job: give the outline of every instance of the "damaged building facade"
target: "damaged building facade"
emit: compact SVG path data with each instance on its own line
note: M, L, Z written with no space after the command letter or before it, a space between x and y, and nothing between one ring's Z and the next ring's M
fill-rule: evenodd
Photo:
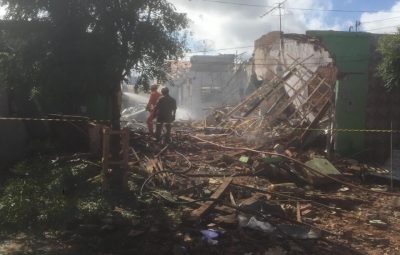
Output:
M254 54L250 61L251 71L251 80L246 98L234 108L226 111L219 126L247 134L252 132L257 137L265 135L266 137L287 136L287 144L297 144L306 145L314 141L319 136L328 136L327 149L344 156L367 159L382 162L389 157L391 140L395 148L399 144L398 137L390 136L390 132L379 132L371 130L383 130L398 129L399 109L395 99L399 93L388 93L376 75L376 64L379 57L375 52L379 36L367 33L356 33L329 31L309 31L304 35L272 32L256 40Z

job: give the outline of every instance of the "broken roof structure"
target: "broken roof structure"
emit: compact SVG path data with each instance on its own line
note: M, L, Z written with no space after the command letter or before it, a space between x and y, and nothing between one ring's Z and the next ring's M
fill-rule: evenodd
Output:
M253 56L249 64L252 70L252 78L248 89L249 95L239 104L233 108L218 112L219 126L243 134L251 134L261 140L263 135L267 137L284 137L288 144L300 144L305 145L321 134L328 134L328 148L344 156L357 156L380 161L387 159L390 149L390 136L381 132L366 132L366 130L391 130L391 121L394 129L398 129L399 108L394 99L399 96L398 92L387 93L382 83L375 73L378 56L375 51L379 35L330 31L308 31L305 35L271 32L256 40ZM399 144L399 137L392 137L394 144Z
M285 35L281 37L279 32L272 32L262 37L255 42L255 50L251 61L253 76L257 88L241 103L232 109L223 116L220 126L238 131L255 132L259 134L269 130L269 135L286 133L296 134L294 136L304 142L310 129L323 122L327 128L332 115L328 114L332 108L332 102L337 71L330 53L316 40L303 35Z

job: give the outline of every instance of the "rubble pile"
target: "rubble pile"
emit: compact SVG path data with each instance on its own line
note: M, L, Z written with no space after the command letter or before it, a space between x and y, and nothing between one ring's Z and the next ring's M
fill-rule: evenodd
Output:
M400 226L399 193L384 179L376 180L382 172L379 167L366 165L350 159L339 158L331 153L335 139L334 86L340 75L330 54L319 42L306 37L287 35L283 38L271 34L257 40L252 61L252 82L255 87L253 92L247 91L248 96L235 106L216 106L213 113L204 120L196 122L174 123L175 134L171 141L159 144L138 129L131 129L131 143L134 161L133 165L145 178L140 189L140 196L150 196L163 201L164 205L183 211L183 222L178 244L174 253L179 254L394 254L399 253L400 236L395 234ZM269 39L275 42L272 46L266 46ZM309 146L316 141L316 146ZM283 51L282 44L287 46Z
M389 233L395 233L400 225L399 216L398 193L389 192L387 185L369 184L363 173L367 166L348 159L327 159L322 151L300 151L280 143L266 143L262 146L247 148L247 143L234 138L236 134L227 134L217 129L192 128L188 123L175 128L172 141L167 144L159 144L139 130L131 130L132 161L130 165L146 178L139 193L144 197L149 196L159 199L164 205L183 212L183 220L179 235L180 242L174 249L175 254L246 254L322 254L395 254L399 252L400 237Z

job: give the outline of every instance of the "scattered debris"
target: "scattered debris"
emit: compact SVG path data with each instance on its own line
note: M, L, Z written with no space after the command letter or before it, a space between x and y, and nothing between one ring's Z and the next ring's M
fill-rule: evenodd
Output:
M321 238L322 234L321 231L316 230L310 227L302 225L281 224L276 227L283 233L283 234L292 237L290 238L301 239L317 239Z
M226 179L212 195L210 198L212 200L210 201L205 202L202 206L195 210L191 213L191 219L195 219L193 220L200 219L216 202L216 200L218 200L226 190L233 179L232 177Z
M253 239L253 234L260 242L260 234L272 244L260 254L269 254L276 248L278 254L307 253L307 240L314 240L316 247L327 247L326 243L335 240L341 244L365 234L354 230L362 222L367 222L364 232L368 232L367 226L372 227L377 231L390 229L389 224L366 213L364 208L370 206L370 198L377 194L393 195L387 191L388 185L362 186L360 177L369 166L353 160L337 158L326 159L328 155L320 150L306 150L292 142L297 139L307 140L312 129L327 126L326 112L322 114L320 110L326 106L323 98L319 104L321 109L305 110L316 118L299 117L301 105L296 91L289 97L283 96L286 105L270 106L279 112L284 108L297 113L292 116L289 123L283 123L275 113L266 113L265 120L260 120L250 105L261 111L267 102L265 98L255 96L244 100L241 106L229 111L221 111L221 122L215 126L204 126L204 122L181 125L176 122L172 142L167 146L161 146L138 129L132 129L130 135L132 151L130 155L133 166L139 169L139 173L147 177L142 186L144 196L151 195L166 202L168 206L178 205L182 208L184 224L195 228L197 232L186 233L182 230L182 245L176 245L176 253L188 254L200 238L211 250L213 245L219 247L229 240ZM264 88L256 93L264 96L274 88ZM296 244L286 246L281 244L289 239L296 240ZM286 84L284 79L275 77L277 84ZM328 87L322 77L317 85ZM220 230L221 226L227 227L227 231L223 236ZM273 127L264 126L268 123L267 119L274 123ZM142 232L132 232L133 236L141 236ZM259 254L247 249L244 253ZM300 62L297 67L305 69ZM396 200L391 208L396 208Z
M306 162L305 165L315 170L316 172L321 173L324 175L335 176L341 175L341 174L328 160L324 158L315 157L311 160ZM313 172L311 172L307 169L304 170L306 171L308 176L308 180L312 183L320 183L327 180L320 176L319 176Z
M378 228L384 229L388 228L388 224L385 222L381 220L369 220L369 223L374 226Z
M200 231L202 235L202 239L208 243L208 244L212 245L216 245L218 244L218 240L216 240L220 235L220 233L219 232L215 230L210 229L208 230L202 230Z
M255 230L262 231L262 232L270 234L274 232L275 228L270 223L257 220L255 217L246 218L248 217L241 215L238 216L239 225L240 227L249 228Z

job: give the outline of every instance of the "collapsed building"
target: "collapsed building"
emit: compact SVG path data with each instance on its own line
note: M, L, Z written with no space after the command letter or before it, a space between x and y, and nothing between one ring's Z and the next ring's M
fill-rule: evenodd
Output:
M254 135L259 142L261 137L285 137L288 145L297 145L306 146L322 135L327 137L327 149L344 156L366 159L382 162L390 156L391 144L396 148L400 144L399 137L386 131L392 129L396 131L399 127L399 106L395 99L399 95L398 91L387 92L375 71L379 56L375 53L379 35L330 31L309 31L304 35L272 32L256 40L254 54L249 64L251 68L250 83L247 89L248 95L240 104L217 114L218 126L246 135Z
M255 42L255 50L250 63L252 68L251 81L248 91L254 90L246 99L223 116L220 125L227 128L253 133L258 137L268 132L267 136L275 135L277 131L272 129L283 123L285 128L291 128L283 131L293 131L297 133L307 126L311 128L320 122L330 108L333 91L333 86L336 69L328 51L314 42L310 44L305 36L297 35L286 35L282 39L279 32L274 32L262 37ZM305 140L306 133L304 131L300 139Z

